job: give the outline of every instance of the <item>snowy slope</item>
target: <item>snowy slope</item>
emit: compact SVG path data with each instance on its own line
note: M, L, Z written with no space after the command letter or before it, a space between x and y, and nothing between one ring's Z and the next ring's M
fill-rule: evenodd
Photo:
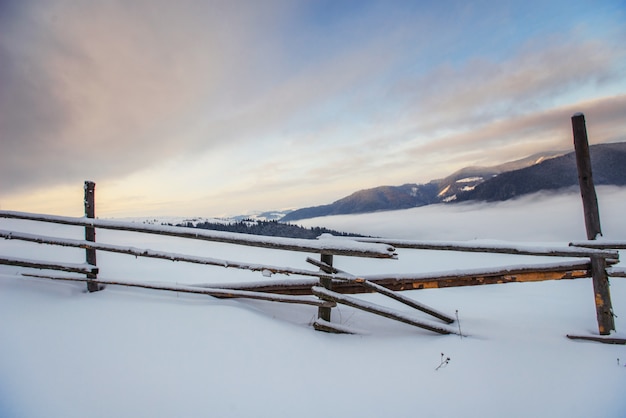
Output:
M345 307L333 308L333 321L368 332L364 335L332 335L314 331L309 323L317 316L315 307L231 300L110 286L104 291L87 295L83 284L61 283L17 276L15 267L0 267L0 417L320 417L503 417L626 417L626 347L566 340L566 333L596 333L592 288L589 280L528 283L402 292L406 295L453 316L458 309L462 331L468 337L442 336ZM317 219L316 225L405 239L467 240L476 238L490 242L510 238L535 244L560 244L584 238L580 197L574 195L538 196L492 205L461 205L438 210L431 207L369 215ZM137 279L191 284L265 280L260 273L97 253L102 277ZM399 260L368 260L336 256L336 266L356 274L447 270L543 261L543 257L517 257L398 249ZM304 253L291 253L122 232L98 230L97 241L197 255L310 269ZM626 239L626 189L599 188L602 222L606 239ZM82 263L84 251L2 240L0 254ZM82 228L0 219L0 228L82 239ZM626 279L612 279L611 289L619 336L626 335ZM409 308L374 294L358 297L415 315ZM442 352L451 361L439 370Z

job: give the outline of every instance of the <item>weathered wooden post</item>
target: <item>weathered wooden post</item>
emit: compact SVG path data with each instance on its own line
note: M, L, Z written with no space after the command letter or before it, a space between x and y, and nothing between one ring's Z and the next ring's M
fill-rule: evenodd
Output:
M95 183L91 181L85 181L84 186L84 202L85 218L95 218ZM96 259L96 250L91 248L86 248L86 263L93 266L97 266ZM95 242L95 228L87 226L85 228L85 241ZM87 290L90 292L94 292L100 290L98 284L91 281L87 281ZM97 274L93 273L87 273L87 279L97 279Z
M600 221L598 203L592 175L592 170L585 119L583 113L576 113L572 118L572 123L577 166L578 172L578 177L583 204L584 214L587 236L587 240L593 240L602 235Z
M330 322L331 320L331 307L318 307L318 318ZM326 264L332 267L333 263L333 254L321 254L321 262ZM327 289L332 290L332 279L328 278L320 278L320 285Z
M597 198L593 180L591 163L585 118L582 113L577 113L571 117L579 183L583 204L586 231L588 240L595 240L598 236L602 236ZM594 291L598 326L600 335L608 335L615 327L614 318L610 294L608 277L606 271L606 261L603 257L591 256L591 269Z

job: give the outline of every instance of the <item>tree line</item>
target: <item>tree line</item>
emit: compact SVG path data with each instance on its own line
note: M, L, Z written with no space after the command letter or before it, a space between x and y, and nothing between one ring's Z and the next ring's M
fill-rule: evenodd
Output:
M178 226L212 230L258 235L271 236L290 238L315 239L322 234L327 233L337 236L356 237L361 235L337 231L322 227L315 227L307 228L297 225L279 222L274 220L269 221L245 219L240 221L232 223L202 222L195 224L191 222L185 222L174 226Z

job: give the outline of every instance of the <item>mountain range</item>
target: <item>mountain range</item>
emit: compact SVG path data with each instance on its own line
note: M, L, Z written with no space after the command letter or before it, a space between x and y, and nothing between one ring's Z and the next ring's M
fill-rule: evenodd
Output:
M450 203L475 200L482 201L500 201L543 190L553 190L566 188L578 185L578 181L575 152L550 151L532 155L526 158L490 167L467 167L457 171L444 178L433 180L424 184L406 184L398 186L381 186L356 192L330 204L293 210L285 214L279 221L286 222L322 216L363 213L387 210L397 210L439 203ZM626 142L591 145L590 152L594 183L598 185L611 185L626 186Z

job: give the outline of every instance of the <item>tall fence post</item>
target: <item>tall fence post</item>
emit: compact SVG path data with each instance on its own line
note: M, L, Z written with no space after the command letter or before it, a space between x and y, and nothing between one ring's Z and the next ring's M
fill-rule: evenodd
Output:
M318 318L330 322L331 320L331 307L318 307ZM326 264L332 267L333 263L333 254L321 254L321 262ZM327 289L332 290L332 279L328 278L320 278L320 285Z
M578 172L578 178L583 204L585 224L588 240L593 240L602 235L600 221L597 197L594 185L588 141L585 119L583 113L576 113L572 118L572 122L575 152Z
M583 205L586 230L588 240L595 240L598 236L602 236L597 198L593 180L591 163L585 118L582 113L577 113L571 117L579 183ZM598 326L600 335L609 335L611 330L615 330L614 318L610 294L608 276L606 270L606 260L598 256L591 256L591 269L594 292Z
M85 181L84 186L84 203L85 217L93 219L95 218L95 183L91 181ZM97 266L96 257L96 250L92 248L86 248L86 263L93 266ZM87 226L85 228L85 241L95 242L95 228ZM94 292L100 290L98 284L91 281L87 281L87 288L88 292ZM87 274L87 279L97 279L97 274L92 272Z

